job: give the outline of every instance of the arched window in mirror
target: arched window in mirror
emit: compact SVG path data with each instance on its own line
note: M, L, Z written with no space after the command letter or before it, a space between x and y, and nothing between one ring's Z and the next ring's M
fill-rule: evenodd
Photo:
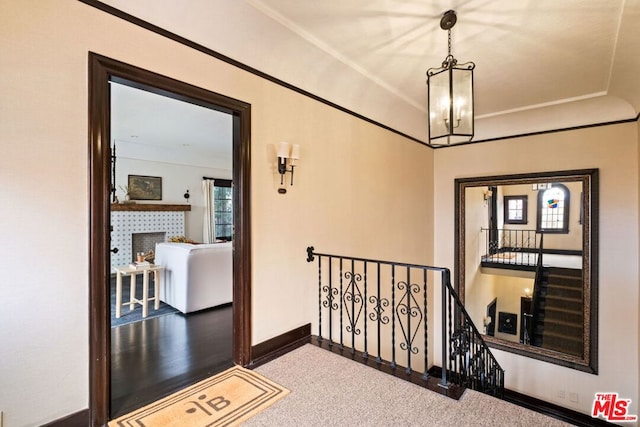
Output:
M548 233L563 233L565 234L569 232L569 218L570 192L568 188L561 184L555 184L546 190L539 190L538 198L537 217L537 227L538 231Z

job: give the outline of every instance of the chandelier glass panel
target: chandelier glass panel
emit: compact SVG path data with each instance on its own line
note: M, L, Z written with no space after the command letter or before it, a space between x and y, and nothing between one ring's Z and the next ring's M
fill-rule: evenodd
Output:
M440 24L442 29L448 30L448 54L440 67L427 70L429 133L430 144L438 145L467 142L473 138L474 132L473 70L475 65L472 61L459 65L451 53L451 29L456 21L455 11L447 11L443 16Z

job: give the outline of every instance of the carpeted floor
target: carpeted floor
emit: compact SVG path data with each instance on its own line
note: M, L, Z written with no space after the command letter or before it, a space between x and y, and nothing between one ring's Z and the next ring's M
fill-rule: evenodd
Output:
M261 374L291 391L290 395L243 423L246 427L299 426L423 426L547 426L552 427L570 425L563 422L492 397L468 389L459 401L451 399L314 346L308 344L256 369Z
M126 324L148 319L178 312L178 310L171 306L161 302L158 310L154 310L154 301L148 302L148 316L145 318L142 317L142 306L135 303L134 310L130 311L128 306L122 306L121 318L116 318L115 314L116 302L116 278L112 277L110 285L111 321L111 327L120 326ZM130 289L130 276L123 277L122 290L122 301L125 302L129 301ZM142 297L142 287L143 277L139 273L136 278L136 294L140 300ZM149 294L149 298L154 297L154 285L150 277Z

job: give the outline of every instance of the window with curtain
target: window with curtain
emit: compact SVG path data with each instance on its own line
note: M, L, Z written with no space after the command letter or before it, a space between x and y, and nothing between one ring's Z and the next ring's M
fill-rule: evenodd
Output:
M215 239L226 240L232 240L233 236L233 189L231 183L231 181L227 180L216 179L214 182L213 193L214 209Z

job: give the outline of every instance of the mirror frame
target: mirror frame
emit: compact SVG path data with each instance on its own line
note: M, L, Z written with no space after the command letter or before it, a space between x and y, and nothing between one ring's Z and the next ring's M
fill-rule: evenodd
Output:
M472 187L561 182L583 182L582 210L583 216L582 230L583 234L582 249L583 287L584 350L582 358L542 348L504 340L486 335L482 337L490 347L579 370L594 374L598 372L598 244L599 184L598 169L574 170L543 172L455 179L455 272L454 277L455 287L463 304L465 300L465 188Z

